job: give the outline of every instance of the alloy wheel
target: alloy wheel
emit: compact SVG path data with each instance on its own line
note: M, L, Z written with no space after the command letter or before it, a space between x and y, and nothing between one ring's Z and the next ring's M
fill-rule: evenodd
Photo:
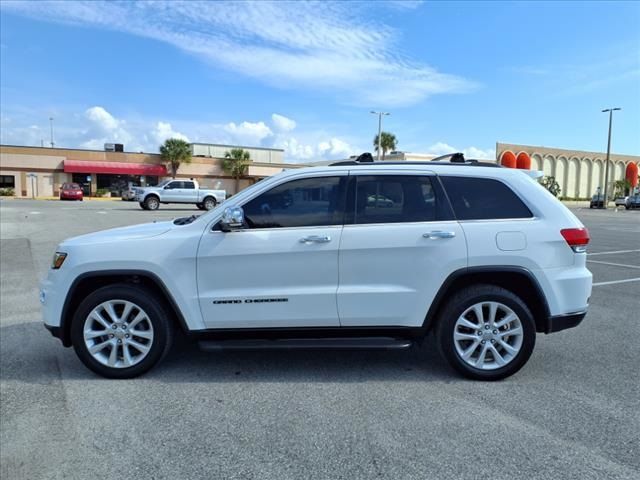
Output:
M96 360L106 366L113 368L128 368L137 364L145 358L151 349L154 338L154 330L150 318L142 308L133 302L115 299L102 302L91 311L84 322L83 331L84 342L88 352Z
M456 352L465 363L472 367L483 370L495 370L510 364L519 353L523 343L524 332L521 320L515 312L503 303L491 301L477 303L469 307L460 315L455 324L453 335Z

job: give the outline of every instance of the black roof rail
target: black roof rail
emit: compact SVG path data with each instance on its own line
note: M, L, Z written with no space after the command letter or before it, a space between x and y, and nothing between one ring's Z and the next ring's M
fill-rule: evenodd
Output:
M435 162L441 162L447 159L452 163L478 162L474 160L465 160L464 154L460 152L455 152L443 155L442 155L430 160L430 161Z
M329 164L329 166L339 166L382 165L427 165L433 161L441 165L459 165L476 166L503 167L497 163L480 161L475 159L465 159L463 153L457 152L444 155L437 157L427 162L423 161L374 161L371 153L365 152L356 158L348 160L340 161Z

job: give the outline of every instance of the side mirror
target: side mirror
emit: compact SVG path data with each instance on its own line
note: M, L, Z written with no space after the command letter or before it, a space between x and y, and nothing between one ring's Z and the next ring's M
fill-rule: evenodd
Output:
M220 226L222 231L228 232L237 229L241 228L244 224L244 213L242 207L235 206L237 207L228 207L224 209L220 222Z
M166 185L163 189L167 190L165 189L170 189L172 188L171 185Z

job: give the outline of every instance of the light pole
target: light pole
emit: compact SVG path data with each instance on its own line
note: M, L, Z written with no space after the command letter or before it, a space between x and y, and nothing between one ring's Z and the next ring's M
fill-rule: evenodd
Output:
M616 108L611 108L602 110L602 113L609 112L609 120L608 139L606 160L605 169L604 193L603 204L603 208L606 209L607 207L608 191L608 174L610 154L611 140L612 121L612 117L613 111L622 110L618 107L614 107Z
M377 161L380 161L381 144L382 122L382 116L385 115L390 115L390 113L388 112L382 112L370 111L371 115L372 114L378 115L378 136Z
M54 118L52 117L49 118L50 122L50 142L51 148L54 148L54 141L53 126L53 122Z

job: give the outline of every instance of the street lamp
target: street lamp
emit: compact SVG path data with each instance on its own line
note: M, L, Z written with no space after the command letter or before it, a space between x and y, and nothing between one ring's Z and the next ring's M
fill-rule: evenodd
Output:
M606 209L607 208L608 188L608 174L610 154L611 140L612 121L612 117L613 111L618 111L622 109L618 107L614 107L616 108L611 108L602 110L602 113L609 112L609 120L608 139L606 160L605 169L604 193L603 204L603 208Z
M377 161L380 161L381 142L382 124L382 116L385 115L390 115L390 113L388 112L382 112L370 111L371 114L379 115L378 116L379 123L378 128L378 136Z
M50 124L50 142L51 148L54 148L54 144L53 127L53 122L54 118L52 117L49 118Z

